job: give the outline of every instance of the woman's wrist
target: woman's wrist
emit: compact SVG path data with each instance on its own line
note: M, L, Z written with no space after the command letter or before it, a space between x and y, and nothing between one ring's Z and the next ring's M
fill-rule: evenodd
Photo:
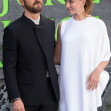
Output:
M99 73L100 74L101 73L103 69L101 67L97 67L96 69Z

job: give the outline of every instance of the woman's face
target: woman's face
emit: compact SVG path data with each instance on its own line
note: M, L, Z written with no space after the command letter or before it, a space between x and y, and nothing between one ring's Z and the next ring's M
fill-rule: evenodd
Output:
M81 13L79 12L83 9L84 5L83 7L84 3L84 0L65 0L65 5L69 13L69 14L73 15L79 13Z

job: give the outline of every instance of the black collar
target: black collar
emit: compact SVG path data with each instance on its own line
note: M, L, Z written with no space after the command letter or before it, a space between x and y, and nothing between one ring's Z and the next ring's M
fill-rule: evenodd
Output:
M31 26L33 27L37 25L30 19L25 16L23 12L23 14L21 18ZM40 24L36 26L40 26L43 25L43 18L40 14Z

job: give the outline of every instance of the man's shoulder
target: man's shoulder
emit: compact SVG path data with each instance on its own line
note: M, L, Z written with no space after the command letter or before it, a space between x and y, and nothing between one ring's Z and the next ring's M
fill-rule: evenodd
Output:
M47 23L51 24L49 23L54 24L56 23L52 20L43 16L41 16L42 20L46 23Z
M18 27L22 25L22 18L21 17L17 19L10 23L7 27L8 29L13 30L14 30Z

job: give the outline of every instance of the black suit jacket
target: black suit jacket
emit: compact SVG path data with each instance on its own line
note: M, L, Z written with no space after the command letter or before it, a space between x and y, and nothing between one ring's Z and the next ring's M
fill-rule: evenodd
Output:
M43 86L44 84L43 80L44 80L46 75L46 71L48 70L51 80L52 85L55 93L56 99L59 100L59 96L58 79L53 59L54 55L54 39L55 27L55 23L52 21L42 16L41 15L40 21L40 25L36 25L29 19L25 16L23 14L23 16L12 23L4 30L3 43L3 66L5 81L7 88L9 99L10 101L16 98L21 97L26 105L33 105L37 104L37 101L40 101L40 93L39 88Z

